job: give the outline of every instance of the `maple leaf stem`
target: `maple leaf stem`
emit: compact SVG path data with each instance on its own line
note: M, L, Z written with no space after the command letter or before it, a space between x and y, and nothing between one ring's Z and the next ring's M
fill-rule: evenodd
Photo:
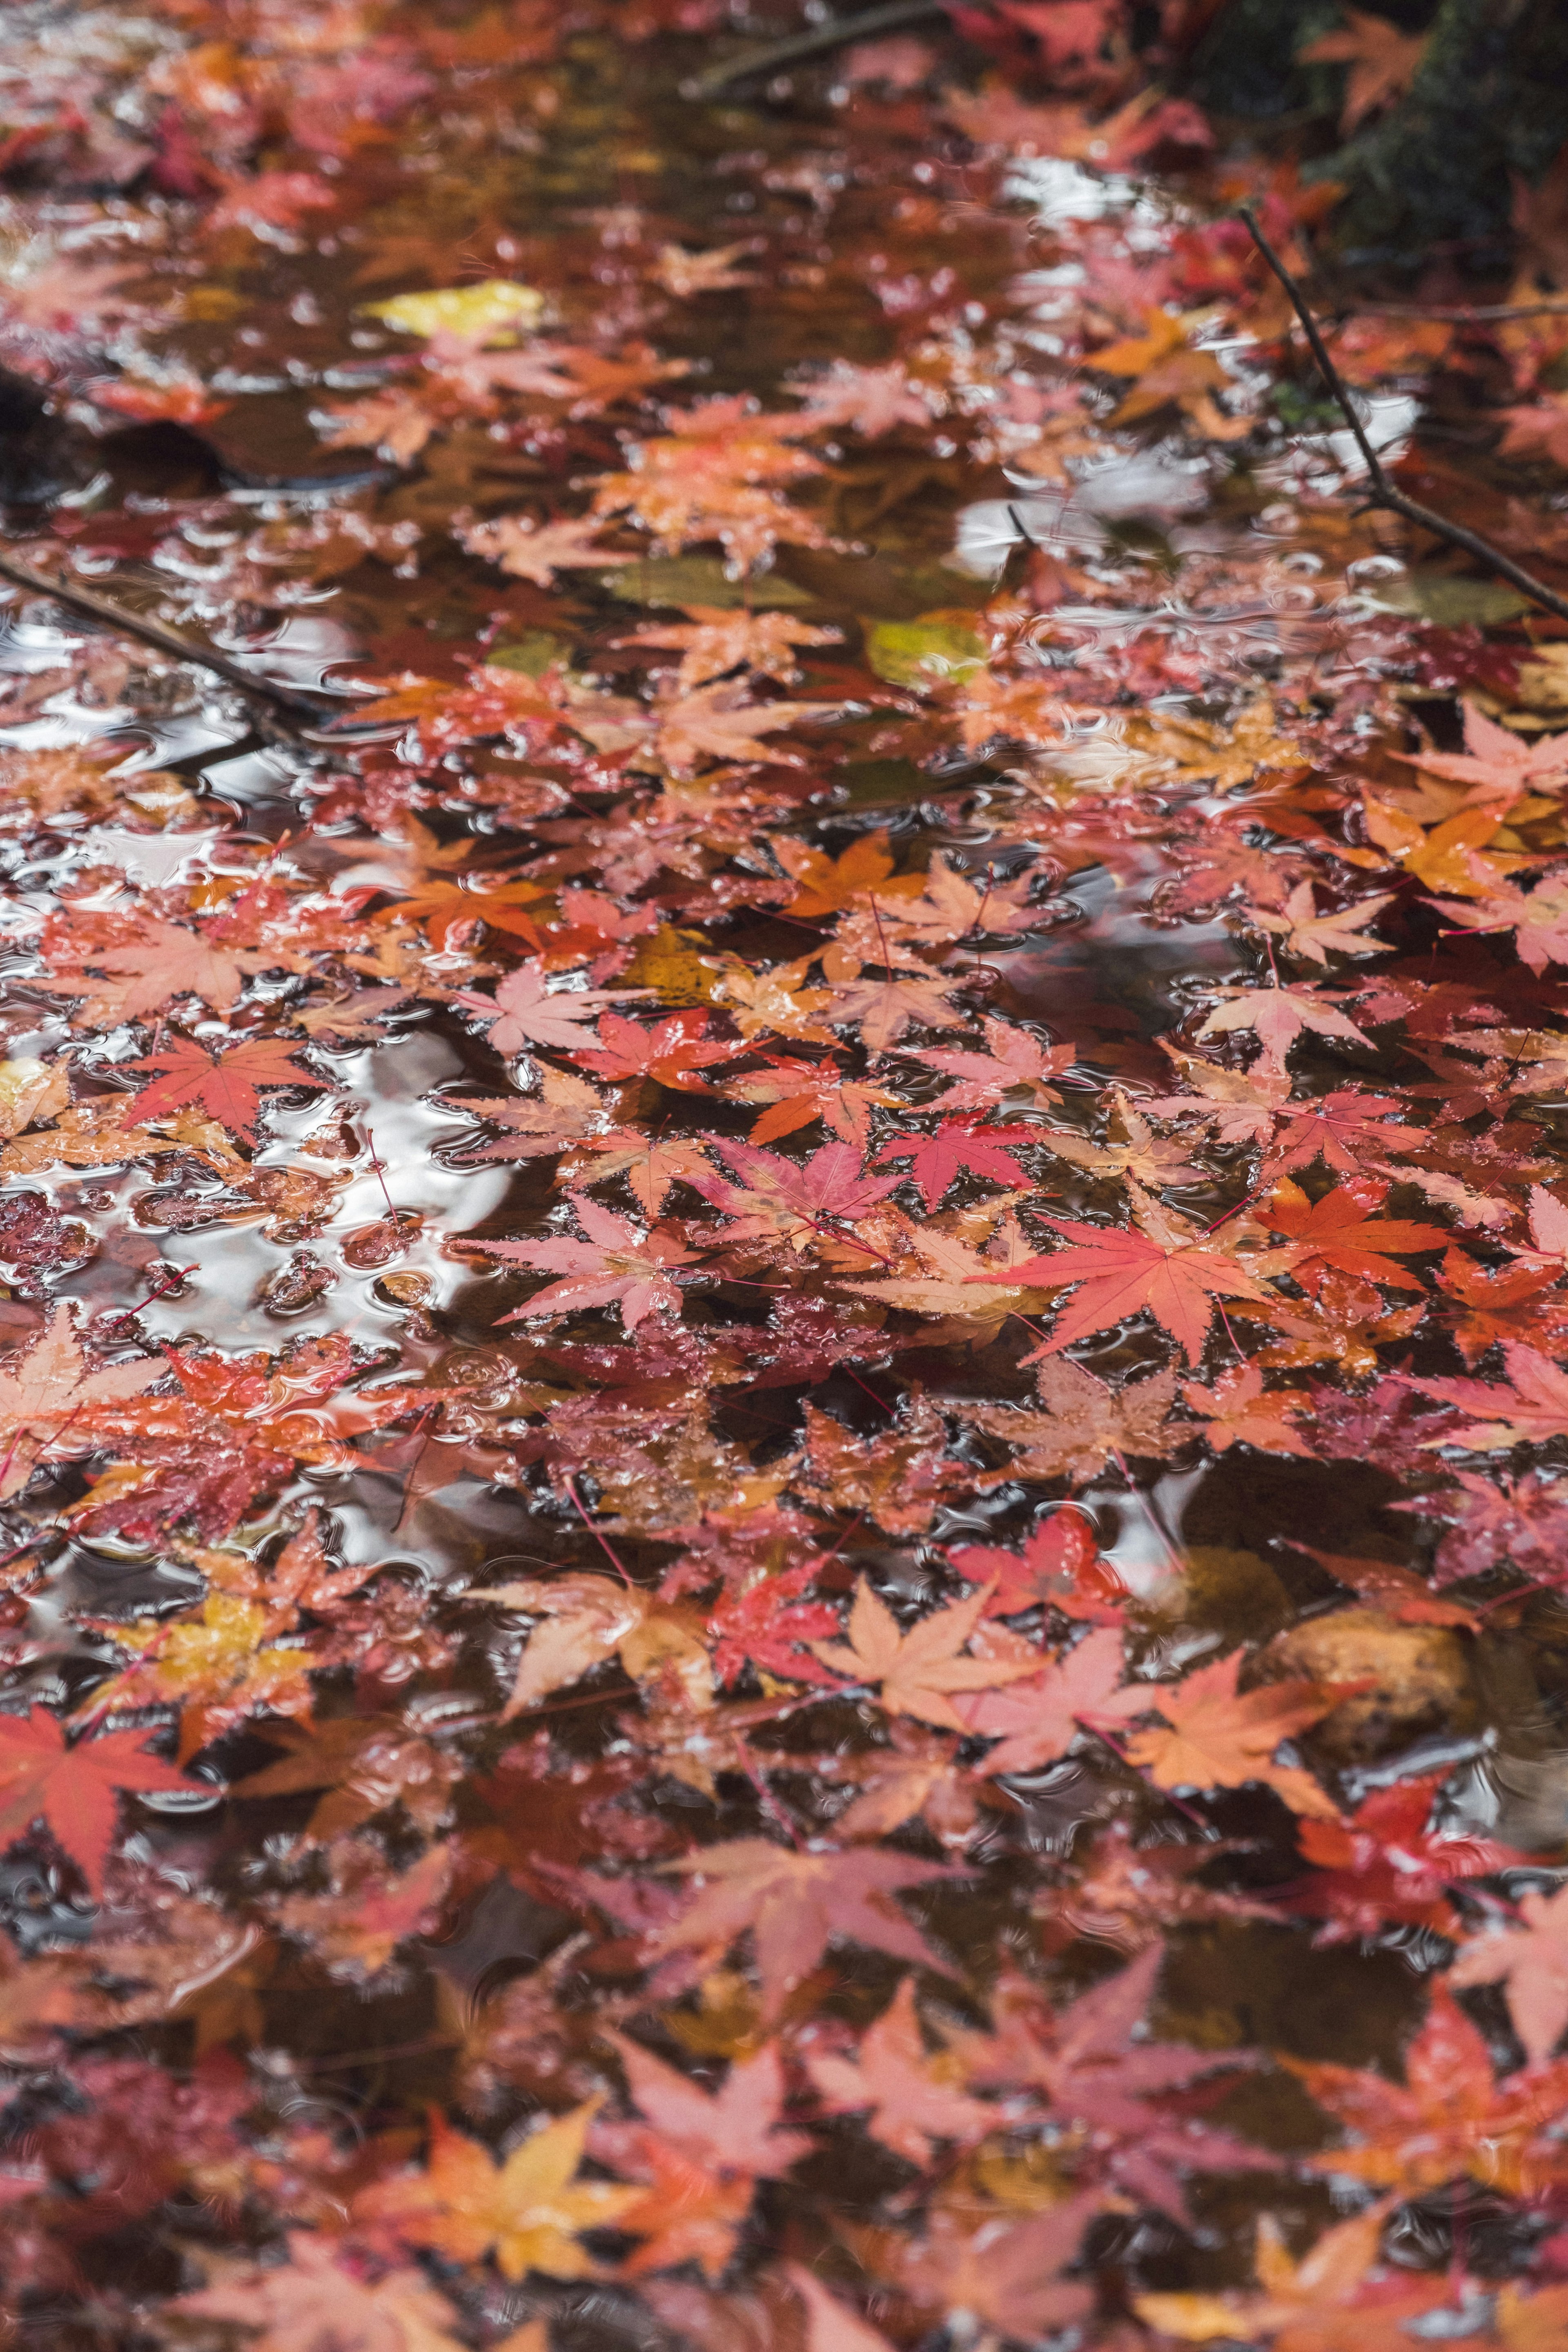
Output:
M7 1478L15 1459L17 1448L25 1433L23 1429L19 1428L15 1433L3 1461L0 1461L0 1485Z
M366 1137L370 1150L369 1165L375 1174L390 1215L395 1218L396 1211L385 1181L384 1164L376 1147L373 1131L367 1128Z
M410 1467L397 1516L393 1524L391 1533L395 1535L400 1528L407 1508L409 1495L421 1461L430 1441L430 1431L427 1426ZM415 1428L417 1433L421 1423L429 1423L437 1409L432 1404L425 1406L416 1420Z
M85 1407L79 1403L58 1427L50 1440L37 1442L37 1452L35 1455L33 1466L36 1467L45 1443L57 1443L80 1415ZM26 1431L19 1427L14 1436L4 1460L0 1465L0 1485L7 1477L16 1456L17 1448Z
M886 1413L891 1418L894 1414L894 1408L890 1406L881 1398L855 1372L851 1367L847 1364L843 1367L852 1381Z
M1205 1817L1171 1790L1157 1788L1145 1771L1133 1762L1112 1733L1100 1725L1085 1717L1075 1716L1073 1719L1081 1730L1101 1740L1126 1769L1136 1775L1161 1801L1176 1809L1203 1831L1206 1838L1213 1838L1214 1825Z
M825 1568L837 1554L867 1516L867 1510L863 1507L849 1523L837 1540L832 1549L823 1557L822 1564Z
M1284 289L1301 324L1319 371L1346 420L1367 469L1370 490L1367 501L1398 514L1484 562L1539 605L1561 619L1568 620L1568 604L1484 538L1405 495L1391 482L1357 413L1296 278L1263 231L1248 205L1236 208L1268 265Z
M569 1475L564 1481L565 1490L580 1519L610 1560L626 1589L635 1590L632 1579L605 1537L594 1524L578 1496L574 1477Z
M305 2058L298 2062L297 2072L327 2072L343 2067L423 2055L442 2049L462 2047L464 2038L460 2033L426 2036L401 2045L390 2047L383 2045L358 2051L334 2052L320 2057Z
M761 1810L771 1822L784 1833L792 1846L798 1852L803 1850L799 1828L784 1811L780 1801L768 1786L763 1770L758 1767L743 1737L736 1734L735 1749L746 1776L756 1793Z
M1121 1450L1112 1449L1110 1456L1139 1504L1156 1536L1175 1574L1179 1577L1185 1575L1186 1564L1176 1544L1147 1494L1133 1479Z
M1240 1201L1201 1229L1204 1234L1212 1233L1234 1217L1239 1214L1260 1196L1260 1188L1256 1188Z
M883 959L884 966L889 973L889 981L895 968L890 956L887 953L888 943L879 910L873 892L869 901L869 907L879 944L884 950Z
M1470 323L1568 312L1568 299L1558 296L1529 303L1447 306L1380 302L1357 304L1352 315L1426 319Z
M147 1305L153 1302L173 1289L189 1275L200 1269L197 1261L184 1266L171 1269L160 1284L120 1316L112 1319L104 1328L116 1331L122 1324L130 1321Z
M860 1243L852 1235L846 1234L816 1219L807 1216L802 1220L814 1231L837 1243L856 1248L887 1268L890 1273L894 1270L892 1261L868 1245Z

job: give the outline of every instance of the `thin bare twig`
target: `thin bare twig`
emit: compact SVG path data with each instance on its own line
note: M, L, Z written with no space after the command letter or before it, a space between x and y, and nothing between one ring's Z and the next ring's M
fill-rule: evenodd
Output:
M1530 302L1481 305L1431 305L1395 303L1356 303L1353 315L1384 316L1464 323L1500 321L1532 316L1568 313L1568 298L1560 297Z
M115 632L145 644L173 659L208 669L252 701L263 703L291 730L321 727L327 716L289 690L248 672L221 654L195 645L167 625L135 614L90 591L60 581L8 554L0 555L0 578Z
M849 16L836 18L704 73L689 86L688 95L700 101L713 98L735 81L771 74L801 59L907 25L945 14L943 0L883 0L883 4Z
M1346 420L1367 469L1366 503L1397 513L1489 566L1542 608L1568 622L1568 601L1545 586L1484 538L1405 495L1391 481L1368 436L1299 285L1247 205L1237 209L1268 265L1284 289L1301 324L1319 371Z

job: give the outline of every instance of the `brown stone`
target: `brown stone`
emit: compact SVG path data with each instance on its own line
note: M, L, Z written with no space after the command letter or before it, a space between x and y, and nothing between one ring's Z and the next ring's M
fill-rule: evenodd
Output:
M1356 1607L1311 1619L1276 1636L1259 1654L1246 1680L1252 1685L1297 1678L1332 1682L1371 1681L1371 1687L1342 1703L1301 1740L1304 1748L1328 1765L1346 1765L1388 1755L1429 1734L1446 1730L1463 1732L1472 1728L1477 1710L1465 1642L1450 1628L1401 1622L1379 1611Z

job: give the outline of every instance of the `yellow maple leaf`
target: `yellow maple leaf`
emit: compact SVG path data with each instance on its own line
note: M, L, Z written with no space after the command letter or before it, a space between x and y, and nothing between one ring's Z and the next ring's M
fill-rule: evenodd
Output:
M576 2240L583 2230L611 2223L645 2192L637 2188L574 2179L598 2101L592 2100L536 2131L499 2164L483 2146L433 2116L428 2166L424 2173L376 2184L355 2200L355 2219L386 2222L407 2242L431 2248L459 2263L475 2263L492 2252L504 2276L514 2281L535 2270L565 2280L591 2274L595 2265Z
M197 1612L171 1622L145 1622L103 1627L121 1646L140 1654L136 1663L94 1693L85 1715L95 1720L120 1707L174 1703L182 1707L178 1758L182 1764L228 1725L266 1707L288 1716L309 1714L310 1655L304 1649L273 1645L268 1637L279 1630L279 1612L216 1590L208 1593Z
M447 334L490 343L515 340L515 330L536 327L544 313L545 299L537 289L508 280L488 279L472 286L407 293L361 306L364 313L403 331L426 337Z

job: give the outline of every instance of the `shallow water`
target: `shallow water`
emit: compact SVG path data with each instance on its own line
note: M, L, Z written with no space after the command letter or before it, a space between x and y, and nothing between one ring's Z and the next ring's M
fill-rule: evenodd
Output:
M3 1445L5 2315L18 2341L336 2352L641 2346L869 2352L882 2346L1484 2337L1528 2352L1563 2328L1562 1886L1568 1798L1562 991L1562 625L1360 500L1355 454L1228 207L1248 191L1304 268L1314 202L1280 139L1122 113L1141 68L1104 53L1058 90L1022 34L993 53L927 27L703 105L684 92L714 47L789 32L701 0L415 10L164 0L146 13L14 10L0 225L0 362L51 404L6 444L6 551L187 633L299 698L292 719L19 589L1 611ZM1568 581L1551 446L1497 454L1498 415L1560 408L1568 335L1556 317L1421 340L1367 294L1335 338L1373 442L1425 496ZM769 1101L827 1063L840 1075L792 1127ZM971 1158L900 1165L939 1129Z

